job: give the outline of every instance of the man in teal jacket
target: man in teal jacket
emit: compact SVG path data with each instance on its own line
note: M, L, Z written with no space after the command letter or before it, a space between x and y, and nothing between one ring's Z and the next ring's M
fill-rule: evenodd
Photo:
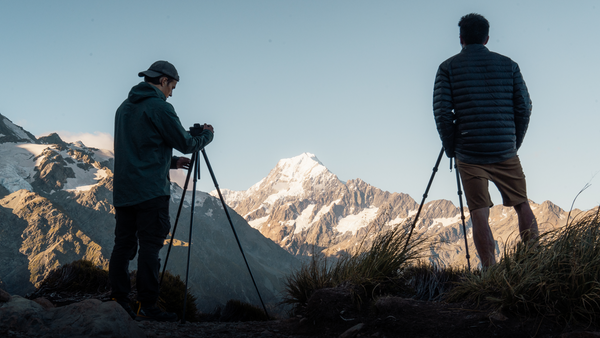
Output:
M159 252L170 230L169 210L170 190L169 169L188 168L190 160L184 157L172 157L172 149L185 153L197 152L212 141L214 131L212 126L205 124L200 135L192 136L184 129L172 105L166 102L179 80L178 72L173 65L165 61L156 61L149 69L138 74L144 81L133 87L127 98L117 110L115 118L114 173L113 203L116 213L115 243L109 264L109 274L112 290L111 297L122 305L132 317L143 320L176 321L178 317L173 313L162 312L156 305L159 293ZM138 251L138 268L136 280L138 296L141 307L137 315L132 311L128 304L128 295L131 289L128 270L129 263Z

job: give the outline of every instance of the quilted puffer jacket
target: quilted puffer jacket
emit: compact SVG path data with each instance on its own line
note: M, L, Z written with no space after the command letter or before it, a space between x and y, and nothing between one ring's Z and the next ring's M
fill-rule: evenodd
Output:
M435 81L433 103L434 117L447 157L454 157L466 163L481 164L497 163L514 157L522 143L528 126L532 105L526 86L517 63L502 55L490 51L482 44L472 44L464 47L461 52L445 61L439 66Z

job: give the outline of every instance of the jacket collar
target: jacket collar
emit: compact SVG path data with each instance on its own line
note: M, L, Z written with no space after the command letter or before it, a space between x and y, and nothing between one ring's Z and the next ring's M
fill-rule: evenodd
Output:
M483 51L488 51L488 49L485 45L481 44L469 44L462 48L461 52L467 52L480 51L485 50Z

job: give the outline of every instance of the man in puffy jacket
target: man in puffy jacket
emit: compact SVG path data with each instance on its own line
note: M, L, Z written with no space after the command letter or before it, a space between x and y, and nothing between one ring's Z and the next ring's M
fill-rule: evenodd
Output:
M488 181L492 181L500 190L504 206L513 206L518 216L519 229L522 240L527 241L538 237L538 227L527 198L525 177L517 153L522 143L528 126L532 106L528 91L518 65L508 57L489 51L485 46L489 39L489 22L482 16L474 13L463 16L459 22L462 51L439 65L435 80L433 106L436 125L447 156L456 158L472 220L474 241L483 266L495 265L495 243L489 224L489 209L493 204L488 193Z
M149 69L138 74L144 81L133 87L129 93L128 97L117 110L115 117L114 150L114 179L113 202L116 212L115 243L109 265L109 275L112 291L111 297L124 307L132 317L142 320L177 321L177 314L164 312L156 306L159 294L159 252L170 230L169 204L170 198L169 169L188 168L190 160L184 157L172 157L173 148L183 153L197 152L213 140L213 127L205 124L199 136L191 136L183 127L171 104L167 103L166 99L171 96L179 80L179 76L174 66L167 61L156 61ZM128 304L128 295L131 289L128 268L130 262L138 253L138 267L136 280L138 301L142 304L136 316Z

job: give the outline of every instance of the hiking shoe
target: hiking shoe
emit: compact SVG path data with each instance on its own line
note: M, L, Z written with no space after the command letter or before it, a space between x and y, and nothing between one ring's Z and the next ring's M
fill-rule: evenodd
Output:
M114 298L111 299L114 301L115 301L125 309L125 311L129 314L132 319L136 319L136 315L135 313L130 306L128 300L122 300Z
M165 312L160 309L156 306L148 307L144 307L142 306L137 315L136 320L141 321L159 321L163 322L167 321L170 322L174 322L178 320L178 316L174 313L170 312Z

